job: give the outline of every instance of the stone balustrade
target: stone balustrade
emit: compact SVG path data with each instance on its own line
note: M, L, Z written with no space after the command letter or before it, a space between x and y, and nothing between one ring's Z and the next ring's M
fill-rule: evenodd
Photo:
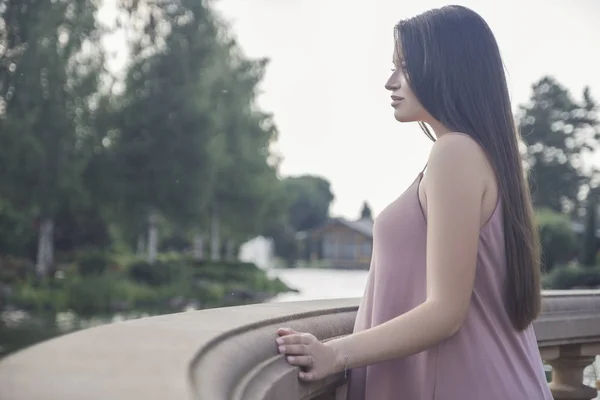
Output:
M351 333L359 299L344 299L287 303L271 303L173 314L106 325L73 333L39 344L7 357L0 362L0 400L139 400L172 399L227 400L334 400L345 399L345 382L341 374L322 381L308 384L298 382L296 369L288 365L275 349L276 328L283 326L312 333L324 340ZM583 384L583 370L600 351L600 291L559 291L544 293L544 312L535 324L541 354L544 360L553 367L551 389L556 400L589 400L596 397L597 391Z

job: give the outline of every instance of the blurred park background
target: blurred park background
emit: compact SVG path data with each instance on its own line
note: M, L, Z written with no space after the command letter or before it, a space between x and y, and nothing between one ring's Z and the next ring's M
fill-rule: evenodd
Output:
M361 296L366 278L373 217L408 185L425 162L430 145L416 127L395 124L384 87L391 60L394 22L442 2L371 2L324 0L1 0L0 5L0 357L31 344L81 328L131 318L205 308L294 299ZM518 125L523 135L522 154L529 171L544 251L544 286L548 289L600 288L600 272L598 211L600 147L599 2L536 1L497 5L481 1L461 2L480 12L496 32L506 60ZM321 235L325 226L350 239L337 254L332 244L340 237Z

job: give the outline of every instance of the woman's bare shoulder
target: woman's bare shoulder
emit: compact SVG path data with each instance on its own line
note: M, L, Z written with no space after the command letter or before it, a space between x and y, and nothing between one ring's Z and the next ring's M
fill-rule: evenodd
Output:
M434 145L431 152L428 163L429 169L436 168L450 169L449 174L453 169L463 167L472 168L483 174L488 170L490 165L486 153L476 140L466 134L453 132L441 136Z
M474 139L467 135L451 133L441 136L434 145L429 157L427 178L424 183L424 196L431 201L433 196L443 202L458 202L463 207L468 198L472 203L472 210L479 209L482 214L482 220L486 220L496 202L497 194L496 177L490 162L484 150ZM459 207L458 203L453 207Z

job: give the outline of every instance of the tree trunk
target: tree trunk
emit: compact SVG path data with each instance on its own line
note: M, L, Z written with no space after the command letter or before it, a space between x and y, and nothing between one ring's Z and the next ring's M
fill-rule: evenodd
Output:
M236 261L235 248L235 241L232 239L227 240L226 257L227 261L231 262Z
M193 244L193 256L194 260L199 262L204 260L204 238L202 234L198 233L194 235Z
M145 248L145 238L143 234L140 234L138 237L136 248L136 253L138 257L143 257L146 251Z
M47 276L50 269L54 262L54 241L53 243L54 224L52 219L43 219L41 223L38 238L38 246L37 255L36 272L39 278Z
M158 236L158 216L156 211L152 211L149 216L149 221L148 244L148 261L150 264L154 264L157 258Z
M221 257L220 256L220 224L217 207L215 205L211 218L211 261L219 261Z

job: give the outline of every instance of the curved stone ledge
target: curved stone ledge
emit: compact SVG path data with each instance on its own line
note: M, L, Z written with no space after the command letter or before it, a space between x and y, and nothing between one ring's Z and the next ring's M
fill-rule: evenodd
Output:
M191 375L194 388L198 399L291 399L289 392L298 393L299 398L312 398L316 395L334 390L338 383L338 376L310 385L300 385L297 376L297 371L288 365L277 352L275 342L277 329L284 326L300 331L310 332L322 340L346 334L352 330L357 306L357 300L325 300L293 303L280 303L277 307L284 306L287 315L260 321L254 324L224 334L207 343L198 353L191 365Z
M273 303L181 313L118 323L80 331L39 344L7 357L0 362L0 400L75 400L84 399L139 400L167 399L232 400L293 400L308 399L329 400L343 397L344 379L340 374L318 383L305 384L298 381L296 369L289 366L277 352L275 344L276 329L282 326L312 333L323 340L351 333L359 299L344 299L285 303ZM591 390L566 382L574 375L572 365L585 365L593 355L600 354L600 291L544 292L544 310L535 327L543 358L553 365L557 371L553 392L568 394L569 390L589 394Z

